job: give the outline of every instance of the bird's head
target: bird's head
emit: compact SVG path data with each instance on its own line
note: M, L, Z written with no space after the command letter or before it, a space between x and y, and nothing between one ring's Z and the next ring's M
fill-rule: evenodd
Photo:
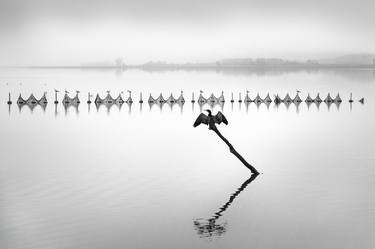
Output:
M203 110L207 112L209 116L213 114L212 113L211 110L207 109Z

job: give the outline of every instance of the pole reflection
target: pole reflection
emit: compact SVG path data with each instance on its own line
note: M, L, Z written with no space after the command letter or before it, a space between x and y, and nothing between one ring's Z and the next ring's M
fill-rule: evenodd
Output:
M223 235L227 230L227 222L218 223L219 218L223 216L223 214L229 207L240 193L245 190L247 186L257 178L258 174L254 174L244 182L242 184L235 192L231 194L228 201L219 208L219 211L215 212L210 218L206 219L199 218L194 220L193 225L194 223L194 228L198 234L198 236L202 238L213 237L218 237Z

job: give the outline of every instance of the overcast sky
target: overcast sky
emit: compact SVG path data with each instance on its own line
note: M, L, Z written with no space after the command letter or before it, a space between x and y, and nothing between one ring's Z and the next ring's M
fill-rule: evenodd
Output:
M140 63L152 60L160 60L173 62L198 61L206 61L234 57L277 57L298 59L324 57L350 53L375 52L375 0L285 0L218 0L68 0L0 0L0 65L46 65L77 64L95 61L113 60L121 55L127 63Z

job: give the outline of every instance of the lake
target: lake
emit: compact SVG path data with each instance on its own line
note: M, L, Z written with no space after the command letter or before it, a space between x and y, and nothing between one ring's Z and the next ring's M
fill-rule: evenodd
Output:
M2 68L0 72L0 248L9 249L30 248L34 249L53 248L127 248L131 249L152 248L241 248L264 249L291 248L332 249L375 248L375 152L374 148L375 106L375 72L371 70L284 70L172 71L49 69L24 69ZM223 107L215 106L214 112L221 110L229 121L228 126L221 124L218 128L244 158L262 173L255 179L219 138L205 126L192 126L201 109L206 109L190 102L193 91L198 98L200 89L207 98L212 92L218 97L223 90L226 101ZM288 92L293 99L298 89L303 101L309 92L313 98L318 92L323 99L329 92L334 98L338 92L343 100L342 105L311 104L271 106L237 103L239 91L244 96L247 89L251 97L278 94L283 97ZM124 90L123 98L128 98L127 90L132 90L133 104L107 107L86 104L88 92L104 97L108 89L114 97ZM186 102L182 107L178 105L149 106L147 102L150 92L155 98L161 93L167 98L172 92L177 98L183 89ZM46 90L49 103L44 109L37 105L32 111L27 105L19 108L16 103L19 93L26 99L32 92L39 99ZM72 106L65 109L61 102L65 88L72 95L76 90L80 91L81 102L77 109ZM54 89L60 90L58 106L54 105ZM8 92L11 92L13 104L9 108L7 104ZM145 101L141 106L138 102L141 91ZM351 92L355 101L351 106L348 101ZM357 101L363 96L366 100L363 105ZM229 102L234 92L235 103Z

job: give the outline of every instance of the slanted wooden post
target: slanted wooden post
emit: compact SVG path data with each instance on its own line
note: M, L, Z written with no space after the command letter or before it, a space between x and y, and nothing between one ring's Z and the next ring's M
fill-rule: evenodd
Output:
M227 144L229 148L231 153L235 155L252 173L253 174L259 175L260 173L250 164L236 151L232 145L219 131L215 125L213 125L209 127L212 130Z

